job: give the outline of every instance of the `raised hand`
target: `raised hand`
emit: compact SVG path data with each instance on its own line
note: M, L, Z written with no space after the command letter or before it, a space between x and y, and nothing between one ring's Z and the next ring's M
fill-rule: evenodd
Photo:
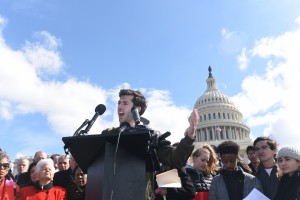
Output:
M191 126L189 126L187 135L192 139L196 138L195 137L195 131L197 127L198 123L199 117L197 109L194 109L192 114L191 114L192 116L190 120L189 119L190 125Z

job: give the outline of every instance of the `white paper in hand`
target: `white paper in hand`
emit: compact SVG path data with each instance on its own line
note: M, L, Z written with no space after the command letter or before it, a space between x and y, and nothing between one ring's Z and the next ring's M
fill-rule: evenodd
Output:
M172 170L167 171L160 174L156 175L156 180L159 187L177 188L178 188L182 187L180 178L176 169L172 169Z
M248 196L242 200L270 200L269 198L265 196L265 195L255 188L248 194Z

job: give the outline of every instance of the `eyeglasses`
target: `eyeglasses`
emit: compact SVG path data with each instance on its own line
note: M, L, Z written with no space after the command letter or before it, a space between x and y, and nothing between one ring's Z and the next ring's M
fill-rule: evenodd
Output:
M0 168L2 168L6 169L10 167L10 164L8 163L0 163Z
M250 157L254 157L256 155L254 151L253 153L248 153L247 156Z
M263 145L265 146L257 147L255 149L256 152L260 150L264 151L270 147L267 145Z

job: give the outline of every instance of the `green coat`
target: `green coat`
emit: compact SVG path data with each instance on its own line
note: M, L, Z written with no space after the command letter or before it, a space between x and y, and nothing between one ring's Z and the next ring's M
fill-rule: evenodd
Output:
M163 165L168 166L172 169L175 168L180 168L184 167L194 148L194 139L191 139L187 136L185 136L176 147L174 147L170 145L159 146L156 150L157 154L159 160ZM154 196L153 197L153 192L155 177L154 173L150 172L147 172L145 199L148 200L153 200Z

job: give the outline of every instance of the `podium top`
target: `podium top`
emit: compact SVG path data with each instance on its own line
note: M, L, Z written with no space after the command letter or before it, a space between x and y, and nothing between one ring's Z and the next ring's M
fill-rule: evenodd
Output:
M101 134L91 135L85 135L69 137L63 137L62 139L65 144L65 148L69 150L76 161L85 174L89 166L93 161L99 154L104 153L105 143L117 144L119 137L119 147L141 158L146 159L149 148L150 141L154 131L146 128L130 128L130 129L120 134L120 139L119 136L118 129L111 131L105 131Z

